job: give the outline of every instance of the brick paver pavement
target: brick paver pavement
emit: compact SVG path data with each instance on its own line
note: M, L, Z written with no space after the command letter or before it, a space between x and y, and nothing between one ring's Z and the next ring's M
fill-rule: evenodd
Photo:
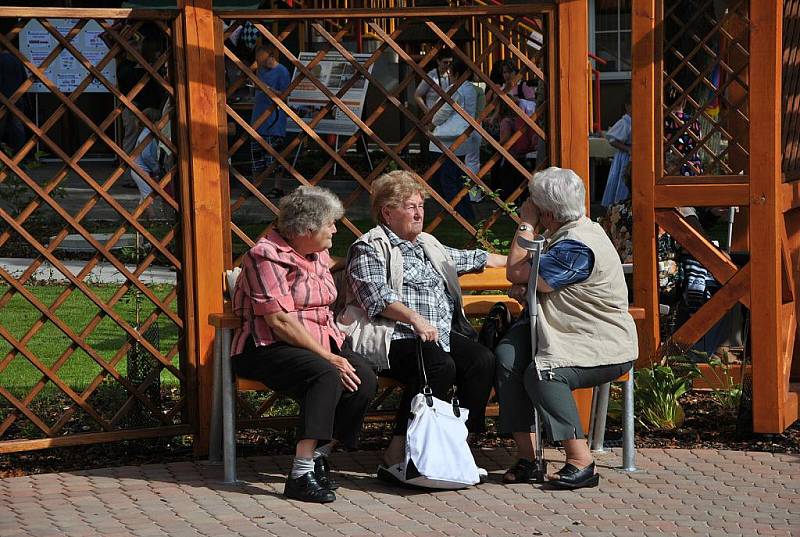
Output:
M40 475L0 480L0 537L127 537L316 536L474 536L538 535L583 536L700 535L715 536L800 535L800 456L795 455L706 450L671 450L641 449L637 454L638 473L619 471L619 452L597 454L602 476L600 488L577 491L547 491L533 485L501 485L501 470L513 462L510 452L501 449L480 451L475 458L492 473L487 483L462 491L424 492L392 488L373 478L378 452L337 453L331 458L341 485L334 504L316 505L286 500L280 495L290 457L257 457L238 460L241 484L227 487L221 483L221 468L200 463L187 462ZM562 460L556 451L548 452L549 459Z

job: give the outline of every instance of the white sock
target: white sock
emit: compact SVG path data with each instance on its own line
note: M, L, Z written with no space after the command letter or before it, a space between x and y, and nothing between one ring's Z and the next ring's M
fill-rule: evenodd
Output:
M332 451L334 444L330 442L322 446L317 447L314 453L314 459L321 457L328 457Z
M313 459L300 458L296 457L293 460L292 470L290 476L294 479L302 476L309 472L314 472L314 463Z

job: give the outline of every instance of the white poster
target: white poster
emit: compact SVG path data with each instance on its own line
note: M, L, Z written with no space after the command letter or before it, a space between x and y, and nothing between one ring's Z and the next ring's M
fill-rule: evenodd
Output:
M328 52L323 60L311 69L312 74L336 96L344 84L355 76L359 78L346 93L340 97L343 103L351 109L356 116L361 117L368 86L368 81L360 75L352 64L337 52ZM308 79L304 78L295 88L287 98L287 103L299 117L308 123L320 109L329 104L330 99ZM314 129L319 134L351 135L359 129L338 106L333 105L326 117L319 122ZM316 52L301 52L298 58L304 65L308 65L317 54ZM356 54L352 55L361 65L370 58L371 54ZM302 129L289 118L286 131L298 132ZM302 76L296 67L293 74L293 79ZM372 64L367 70L372 74Z
M36 20L30 20L20 33L20 50L37 68L44 60L59 44L55 37ZM58 57L51 62L45 70L45 74L62 92L69 93L73 91L82 83L89 73L69 51L62 49ZM106 55L108 48L100 36L104 30L97 21L91 20L86 23L78 34L72 38L71 44L95 67ZM61 35L67 35L79 21L79 19L47 19ZM116 84L116 62L112 59L101 71L111 84ZM84 92L108 92L108 89L94 78ZM48 89L40 82L35 82L29 92L49 93Z

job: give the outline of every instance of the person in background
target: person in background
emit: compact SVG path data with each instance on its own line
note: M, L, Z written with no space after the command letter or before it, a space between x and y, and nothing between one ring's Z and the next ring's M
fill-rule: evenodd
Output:
M516 132L522 133L511 146L509 152L514 159L521 163L525 162L527 154L537 149L538 137L530 126L503 101L498 104L501 110L500 131L500 143L505 145ZM493 178L493 185L500 190L502 198L506 199L523 184L527 184L529 174L523 174L511 163L503 157L501 161L496 167L497 171ZM527 196L527 190L525 190L520 197L515 200L519 205Z
M471 127L464 117L449 104L443 104L433 117L434 130L433 135L446 146L450 147L455 156L466 164L467 156L479 150L479 143L480 137L473 129L469 136L456 147L452 147L457 139ZM436 173L438 182L437 189L445 200L450 203L464 187L467 175L454 161L446 157ZM452 101L459 105L466 113L475 119L477 108L477 93L474 85L470 80L465 80L452 95ZM467 221L474 219L474 212L467 198L463 197L456 205L455 209ZM453 61L450 68L453 79L457 79L468 70L466 65L461 59ZM442 154L441 149L431 141L429 147L433 161L437 160Z
M476 138L477 145L476 149L465 157L465 163L476 176L481 168L480 156L483 139L477 131L473 131L472 136ZM483 112L486 107L486 93L482 85L475 83L475 78L474 76L472 82L476 92L476 104L475 119L477 120ZM483 200L484 195L483 190L476 186L470 189L469 196L470 201L477 203ZM484 176L486 180L490 176Z
M430 80L444 92L448 90L452 83L452 78L450 72L450 66L453 60L452 53L447 50L441 50L435 59L436 67L428 71L427 75ZM441 97L434 88L427 80L423 79L417 87L413 96L420 118L423 119L434 106ZM423 158L425 162L430 162L432 157L428 149L428 138L421 132L419 132L420 146ZM431 126L432 116L423 121L426 126Z
M625 172L631 160L632 128L631 109L631 101L629 93L625 100L625 114L604 134L611 146L617 150L612 160L601 204L607 208L630 197L630 192L625 180Z
M548 478L550 486L569 489L597 486L599 480L571 390L601 385L615 379L630 369L638 354L636 327L628 311L628 292L619 256L601 226L585 217L585 184L573 170L551 167L534 175L529 184L530 198L522 205L519 225L508 256L507 277L513 286L508 294L524 302L531 265L530 253L516 243L519 236L531 240L539 233L545 233L547 241L540 259L537 293L538 297L537 348L531 349L531 323L521 322L512 327L497 346L497 393L500 407L499 432L513 435L518 451L518 460L503 476L504 483L529 482L533 474L534 407L552 441L561 442L566 454L566 464Z
M163 175L164 171L159 150L159 139L151 133L150 129L137 120L140 131L134 145L134 149L147 141L140 153L134 157L134 162L148 177L152 182L158 181ZM130 175L139 190L140 204L153 190L151 184L132 168ZM156 124L162 115L159 110L152 108L146 108L143 113L151 123ZM145 209L144 214L147 219L156 219L155 200Z
M452 81L450 71L450 67L453 61L452 53L448 51L442 51L436 59L436 68L431 70L426 75L432 80L445 92L450 88ZM420 112L420 116L426 115L429 111L440 98L440 96L426 80L422 80L414 93L414 99Z
M329 190L318 187L302 186L280 200L276 227L257 243L244 255L233 298L233 311L242 318L242 326L234 332L231 351L234 372L241 377L260 381L274 391L291 394L300 404L300 412L294 461L283 492L288 498L317 503L334 502L337 485L330 477L327 457L338 442L355 449L367 408L376 391L377 379L368 362L361 357L343 348L344 335L335 322L330 306L336 300L337 292L330 270L334 263L329 253L336 228L335 223L344 213L340 200Z
M143 111L147 109L161 110L167 96L166 92L156 79L143 67L132 53L126 50L117 63L117 83L121 92L129 97L132 92L142 79L147 78L146 82L131 100L134 106ZM164 42L159 29L152 24L146 23L141 26L138 32L133 32L125 26L120 26L118 30L120 34L128 37L128 41L133 49L139 52L144 60L153 67L163 50ZM123 106L121 115L123 135L122 148L126 155L132 155L136 146L142 127L141 123L134 113L127 107ZM113 38L106 32L103 39L110 48L116 44ZM130 176L138 186L131 170Z
M406 386L398 407L392 440L384 453L378 476L389 481L401 480L406 436L411 400L422 387L417 365L417 341L419 337L429 385L435 397L446 399L451 388L456 385L461 405L469 410L467 429L474 434L484 430L485 407L493 384L494 358L492 351L474 340L475 333L464 314L458 275L506 265L506 257L481 250L459 250L442 245L435 237L423 232L425 190L422 179L411 172L398 170L382 175L372 185L372 215L377 225L350 246L347 264L348 291L344 309L339 313L338 321L354 350L366 356L383 375L402 381Z
M273 99L264 92L257 88L254 101L251 123L265 143L278 152L284 148L287 122L286 112L274 103ZM290 82L290 75L288 69L278 62L278 51L274 46L261 45L256 50L255 56L258 67L258 78L277 95L282 95L286 90ZM275 158L260 144L261 140L253 139L251 143L252 171L254 177L273 165ZM268 192L267 197L278 198L285 194L281 187L282 168L278 167L273 170L274 178L274 187ZM274 106L273 110L267 114L265 118L260 117Z

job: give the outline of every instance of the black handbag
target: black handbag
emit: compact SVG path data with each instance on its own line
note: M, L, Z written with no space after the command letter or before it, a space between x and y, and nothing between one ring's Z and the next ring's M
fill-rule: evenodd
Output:
M512 323L513 318L506 304L502 302L496 302L489 311L484 320L478 335L478 342L488 348L494 350L499 342L509 329Z

